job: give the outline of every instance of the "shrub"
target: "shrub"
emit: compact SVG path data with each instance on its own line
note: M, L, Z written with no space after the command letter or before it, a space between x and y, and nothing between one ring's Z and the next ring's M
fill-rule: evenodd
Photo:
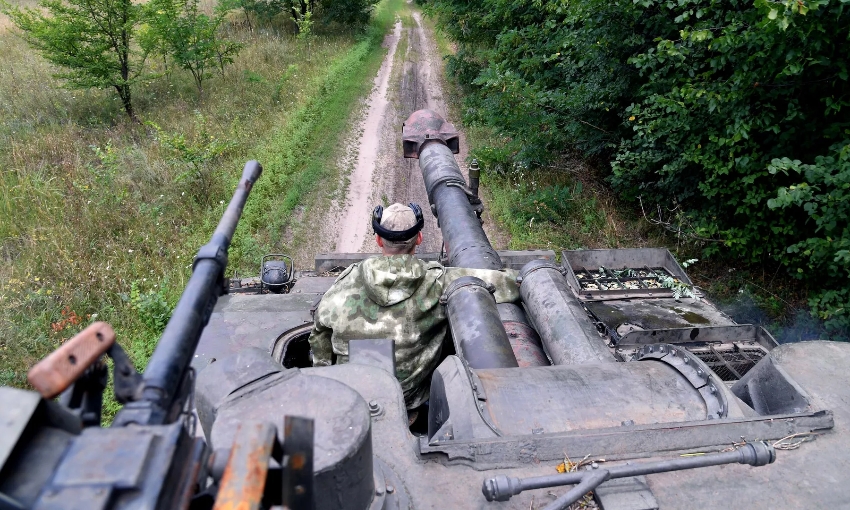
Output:
M800 241L787 247L784 261L796 277L808 281L824 290L814 295L810 300L810 304L819 317L824 320L827 328L846 339L850 326L850 218L850 139L832 147L828 156L817 156L815 164L804 164L799 161L786 158L774 160L768 168L771 175L784 174L795 180L796 184L779 189L776 198L769 199L768 206L772 209L785 209L807 219Z
M811 229L816 222L820 233L833 223L838 231L846 229L848 217L814 199L822 218L799 213L805 202L770 207L779 190L797 185L798 173L771 161L798 160L812 166L798 167L807 175L822 167L824 176L838 171L828 160L841 161L833 145L843 143L850 128L850 54L846 50L850 16L841 0L755 0L629 0L531 3L514 0L435 0L428 8L439 15L440 26L458 42L459 52L448 63L471 94L465 104L466 120L492 126L508 141L502 153L533 171L566 151L578 149L587 157L611 162L610 182L621 197L668 216L660 219L681 238L695 240L707 255L723 255L752 264L780 261L794 272L800 261L789 250L814 251ZM813 263L822 270L795 274L810 288L814 309L829 321L838 316L849 296L842 289L846 281L816 277L841 259L829 252ZM834 196L841 179L822 177L816 196Z

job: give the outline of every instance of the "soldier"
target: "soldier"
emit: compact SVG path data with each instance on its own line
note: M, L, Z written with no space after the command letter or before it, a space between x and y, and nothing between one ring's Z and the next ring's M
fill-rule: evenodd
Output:
M348 362L348 340L375 338L389 338L395 340L396 376L401 383L407 408L413 410L428 400L431 374L441 359L441 349L447 327L445 311L439 300L445 288L456 278L469 275L478 277L494 285L496 302L514 302L520 300L515 271L442 267L438 262L425 262L415 257L416 246L421 244L424 221L420 207L412 202L408 207L397 203L384 210L380 205L373 212L372 225L376 233L376 240L383 254L349 266L324 295L316 311L314 327L309 340L312 350L312 360L314 367Z

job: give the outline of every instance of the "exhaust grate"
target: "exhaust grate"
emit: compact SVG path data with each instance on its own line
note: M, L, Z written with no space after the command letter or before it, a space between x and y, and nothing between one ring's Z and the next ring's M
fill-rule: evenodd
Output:
M704 362L724 381L737 381L742 377L760 361L764 357L766 353L763 349L757 348L744 348L734 347L726 349L720 349L710 346L708 350L695 350L691 352Z

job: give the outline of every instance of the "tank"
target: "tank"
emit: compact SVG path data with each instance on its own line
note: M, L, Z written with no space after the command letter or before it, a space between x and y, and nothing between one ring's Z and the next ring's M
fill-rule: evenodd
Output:
M197 322L209 323L179 350L164 336L145 373L120 376L121 353L111 351L126 405L108 430L79 423L86 406L77 402L75 414L32 392L0 390L7 423L0 440L0 507L19 508L313 508L317 509L582 508L621 510L708 508L849 508L850 344L822 341L780 345L761 327L736 323L701 294L669 251L663 248L519 252L494 250L483 230L476 182L466 183L454 156L459 150L456 129L432 111L413 112L401 130L405 157L418 158L433 214L437 216L444 241L444 253L421 253L418 257L462 268L516 269L521 303L496 305L483 281L469 277L453 281L443 296L449 327L440 364L431 376L426 427L411 430L401 387L395 376L394 342L370 337L349 342L349 364L311 367L308 339L316 306L343 267L374 254L319 254L312 269L262 261L260 277L227 282L229 289ZM220 252L201 249L205 257L221 262ZM182 359L190 369L175 370L174 358ZM281 272L272 282L269 269Z

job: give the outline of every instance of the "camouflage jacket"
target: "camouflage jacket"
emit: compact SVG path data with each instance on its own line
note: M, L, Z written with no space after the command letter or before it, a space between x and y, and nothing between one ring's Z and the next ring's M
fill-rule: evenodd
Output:
M436 262L427 263L409 255L373 257L352 265L343 272L323 297L316 311L315 322L309 341L312 350L313 366L320 366L348 362L348 340L374 338L389 338L395 340L396 375L404 392L405 401L409 409L415 408L428 399L430 376L440 359L441 349L447 327L445 311L439 300L448 284L456 278L469 275L478 277L496 286L495 298L498 303L519 301L519 292L515 282L516 272L512 270L488 270L444 267Z

